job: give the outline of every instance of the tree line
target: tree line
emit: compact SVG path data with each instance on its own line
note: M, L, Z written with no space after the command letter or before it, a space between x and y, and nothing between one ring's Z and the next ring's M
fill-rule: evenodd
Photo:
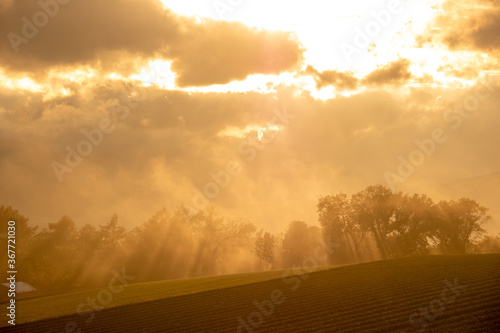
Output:
M329 258L328 264L345 264L415 255L436 254L461 254L487 252L500 252L500 237L487 237L482 226L491 220L486 208L467 198L435 203L425 195L396 193L381 185L374 185L350 196L340 193L319 198L317 206L319 226L311 226L302 221L291 221L284 232L272 234L243 219L219 216L213 207L193 213L181 205L173 210L163 208L142 224L128 231L120 224L116 213L105 223L97 225L88 224L78 228L72 219L66 216L42 229L31 225L29 219L11 207L0 207L0 221L5 229L9 220L16 220L16 261L19 280L29 283L40 289L80 286L99 286L108 282L112 270L126 267L127 273L136 277L134 283L159 280L267 270L300 266L305 258L313 256L319 242L327 239L340 245ZM0 251L0 262L7 262L6 251Z

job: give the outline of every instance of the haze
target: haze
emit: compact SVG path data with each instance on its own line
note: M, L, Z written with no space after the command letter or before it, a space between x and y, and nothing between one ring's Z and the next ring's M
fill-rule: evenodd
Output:
M173 210L182 203L192 211L212 205L221 215L244 219L270 232L282 232L293 219L319 226L316 206L320 197L341 192L353 194L377 183L405 193L425 193L436 201L469 197L489 208L493 219L485 228L491 236L499 233L500 162L498 153L499 131L500 7L498 1L476 0L446 1L317 1L232 1L166 1L95 0L66 2L35 27L32 17L42 9L36 1L1 0L0 5L0 157L0 204L17 208L33 225L45 227L67 214L78 226L106 224L114 213L128 230L140 225L163 207Z

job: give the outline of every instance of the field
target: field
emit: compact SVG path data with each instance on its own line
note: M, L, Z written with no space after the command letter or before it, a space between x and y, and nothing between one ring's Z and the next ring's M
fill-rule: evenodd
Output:
M457 256L428 256L388 260L326 269L305 275L293 276L281 271L160 282L131 285L114 296L109 308L94 313L75 314L76 307L90 295L96 296L100 289L37 298L18 302L18 322L33 321L0 330L8 332L238 332L267 332L500 332L500 254ZM49 316L54 318L37 320Z
M113 295L113 300L108 307L113 307L128 304L154 300L178 296L212 290L220 289L257 282L280 278L284 271L276 271L239 274L209 277L193 278L178 280L173 280L126 285L122 292ZM91 297L96 298L96 296L102 288L95 288L68 292L62 292L54 295L54 291L50 291L50 295L44 295L43 291L18 294L16 303L18 316L16 319L17 324L65 315L74 314L79 304L86 301L87 297ZM0 314L3 319L6 315L6 310L3 305L0 310ZM9 325L2 321L0 327Z

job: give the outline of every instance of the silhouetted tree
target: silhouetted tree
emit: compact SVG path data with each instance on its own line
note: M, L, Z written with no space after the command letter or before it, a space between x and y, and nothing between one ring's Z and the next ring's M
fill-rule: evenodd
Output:
M441 201L437 206L436 212L437 214L437 227L435 231L435 236L443 253L456 254L462 254L478 252L477 246L481 238L485 231L481 226L492 219L487 214L488 209L479 205L476 201L466 198L462 198L457 201Z
M364 256L361 248L367 232L367 228L362 228L358 222L350 200L344 192L336 195L330 195L320 198L317 207L317 211L319 214L319 221L323 229L325 236L329 236L334 242L342 244L332 256L332 263L338 264L347 263L358 262L363 260Z
M79 285L99 285L105 282L101 273L103 271L111 269L105 261L104 263L102 251L102 235L94 225L86 224L79 229L77 233L75 243L77 251L77 256L74 260L78 263L77 267L73 274L72 280Z
M483 240L479 243L478 247L479 247L481 253L500 253L500 234L495 237L489 236L485 236Z
M318 227L308 226L304 221L291 221L284 235L282 245L282 259L284 267L301 266L306 257L314 255L314 249L318 244L317 240L321 238L321 233Z
M190 227L182 225L182 221L176 220L175 215L165 208L162 208L147 221L140 226L134 229L127 238L125 247L128 249L127 267L138 280L158 280L172 278L178 278L184 271L187 264L184 260L184 252L192 251L194 246L191 240L192 237Z
M29 256L25 259L30 265L30 270L33 275L33 279L38 286L55 287L67 286L73 283L74 274L78 267L77 259L78 255L76 239L77 233L74 221L67 216L63 216L57 223L49 223L48 228L37 234L34 239L32 248Z
M424 195L403 195L400 193L394 195L394 203L396 208L394 211L394 216L392 225L394 229L388 236L388 246L387 250L390 257L428 254L430 247L429 240L433 234L433 229L432 225L435 221L435 206L432 200Z
M263 260L265 262L271 265L271 269L273 269L275 260L273 249L274 249L274 237L268 232L264 233L262 229L257 235L254 250L257 256L261 259L261 264Z
M105 225L100 227L100 232L102 236L103 247L112 249L116 248L118 244L121 240L125 238L126 234L126 230L123 226L118 226L118 218L117 214L113 214L110 221Z
M364 261L377 252L384 258L426 254L437 250L446 254L461 254L479 252L500 252L500 237L484 237L483 225L491 220L486 208L471 199L463 198L456 201L442 201L436 204L425 195L395 193L380 184L367 188L349 197L343 193L320 197L317 208L321 229L301 221L292 221L284 233L273 235L262 230L257 233L253 224L240 219L229 219L218 215L212 207L192 213L181 205L172 211L163 208L144 223L129 232L118 224L118 217L115 213L108 223L98 227L88 224L77 229L73 220L66 216L40 231L28 224L28 219L10 207L0 206L0 222L4 229L0 233L6 235L8 220L16 221L16 260L19 277L38 288L57 288L81 284L104 285L109 279L111 270L126 267L129 274L136 276L136 282L188 277L213 274L225 274L253 270L260 259L260 268L281 266L286 267L301 266L305 258L313 255L322 233L334 242L343 244L331 257L334 263L346 263ZM7 261L6 251L0 253L0 260ZM0 238L2 244L6 245L6 238ZM371 246L376 251L367 251Z
M16 267L18 271L18 278L30 283L32 278L31 269L28 262L24 259L30 254L33 241L37 233L37 227L31 227L29 224L29 220L17 210L10 207L0 206L0 246L2 250L0 252L0 259L3 265L7 265L8 255L8 221L15 221L15 244L11 243L9 244L15 246L16 263ZM7 275L6 270L2 270L0 274L1 281L6 281Z
M359 261L359 245L364 242L367 231L373 239L382 258L427 254L433 246L437 246L442 253L451 253L462 254L480 251L478 245L484 232L481 226L492 218L486 214L487 209L472 200L464 198L457 201L442 201L437 205L428 197L424 195L404 195L400 192L396 193L381 185L374 185L353 195L350 200L345 194L332 195L320 198L318 205L319 219L325 235L330 235L335 241L350 245L343 251L339 249L336 259L346 261L353 260L355 254Z
M255 232L256 228L252 223L244 222L238 219L227 219L220 225L219 229L214 238L214 247L209 262L208 271L207 269L206 275L211 274L214 264L219 256L222 262L224 262L223 258L240 245L244 239L248 239Z
M33 227L29 226L29 219L19 213L19 211L10 207L0 206L0 223L1 227L0 234L7 234L7 226L9 221L15 221L16 234L16 238L19 243L18 245L22 247L24 244L28 244L36 234L38 227ZM4 244L6 239L7 238L0 238L0 241Z
M395 231L395 221L394 217L396 212L395 197L394 193L386 187L381 185L369 186L364 190L352 196L352 204L355 217L362 228L369 231L374 238L376 244L382 258L387 258L387 241L388 235Z

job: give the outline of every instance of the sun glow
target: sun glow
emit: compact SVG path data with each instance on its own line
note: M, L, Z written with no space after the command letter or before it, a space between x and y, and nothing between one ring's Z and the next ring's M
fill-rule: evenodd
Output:
M454 77L443 71L449 63L460 63L466 67L467 63L489 62L488 57L464 52L456 53L446 50L415 48L415 36L423 32L432 18L438 11L438 5L444 0L417 0L399 1L399 13L380 19L381 13L389 13L390 4L396 0L355 1L340 3L327 0L318 0L307 3L297 0L278 0L271 2L260 0L247 1L207 0L195 0L188 2L181 0L162 0L167 9L183 15L207 19L234 21L239 21L249 26L273 30L277 29L294 33L305 48L305 60L303 66L310 65L319 71L329 70L350 71L358 78L362 78L377 68L393 61L403 58L409 59L412 64L410 70L414 78L409 84L465 85L469 83L467 79ZM313 98L325 100L339 96L348 96L361 92L365 88L359 88L359 91L336 91L334 87L329 86L318 89L312 77L283 72L278 75L266 75L260 74L250 75L243 80L203 87L178 88L175 82L175 74L171 69L171 61L163 59L151 59L148 64L137 73L126 77L116 73L100 74L91 68L72 68L49 72L50 84L41 85L29 77L16 79L6 78L0 72L1 85L11 89L20 89L46 93L45 99L71 95L73 91L64 85L70 83L83 84L92 80L106 79L127 81L132 80L142 81L144 86L154 85L161 89L175 89L197 93L255 92L260 93L274 93L278 85L294 86L310 93ZM369 27L378 22L381 31L369 38L369 47L361 47L356 44L359 32L368 35ZM348 57L340 46L344 43L352 46L358 50ZM222 11L216 6L222 3L227 5Z
M97 75L96 71L90 67L83 67L79 68L73 68L65 70L51 70L48 75L49 80L54 80L67 81L81 84L96 77Z
M35 82L35 81L28 77L24 77L14 78L5 76L3 72L0 71L0 87L5 88L12 90L22 90L36 92L42 92L44 91L43 87Z
M327 0L319 0L306 3L299 0L277 0L272 2L261 0L231 2L226 0L195 0L188 2L180 0L162 0L166 7L181 15L201 17L217 20L238 21L252 27L293 32L305 48L305 64L311 65L318 70L352 71L356 77L361 78L380 66L404 57L413 62L420 60L425 50L415 48L415 37L424 31L428 23L438 12L439 4L444 0L410 0L406 1L372 0L361 0L346 2L335 2ZM255 75L239 82L200 88L189 88L188 91L203 92L244 92L252 90L266 92L267 77ZM298 84L311 93L314 98L325 99L333 98L338 94L349 95L357 92L337 92L331 87L318 90L311 81L298 77L280 75L273 78L272 83ZM413 66L418 72L417 76L431 76L439 82L449 80L437 71L444 60L434 57L425 57L427 63L421 63L418 68ZM366 46L360 47L356 42L360 31L370 39ZM347 56L342 47L345 43L357 48L357 53ZM380 28L378 32L369 36L370 28L377 24ZM392 11L393 2L397 4L397 10Z
M357 31L366 31L369 25L377 21L374 15L387 12L390 1L381 0L371 1L354 1L341 3L324 0L319 0L307 3L297 0L278 0L271 2L260 0L233 2L225 0L195 0L188 2L181 0L162 0L167 8L179 14L193 17L218 20L239 21L249 26L273 30L274 29L293 32L305 48L305 57L304 66L311 65L319 71L329 70L352 71L356 77L361 78L380 66L403 57L409 59L412 64L411 70L414 77L432 77L435 84L467 84L439 71L448 60L453 61L459 58L476 60L470 55L443 51L440 57L435 56L436 50L415 47L415 37L425 29L427 23L437 12L437 5L443 0L410 0L400 2L401 12L386 19L388 23L376 36L370 37L370 45L367 49L359 48L359 54L353 54L348 60L341 47L343 42L356 47ZM283 73L276 75L251 74L244 80L204 87L178 88L175 83L175 74L171 69L171 62L163 59L153 59L137 73L128 77L124 77L116 73L105 74L104 78L110 80L135 80L142 81L144 86L155 85L161 89L174 89L198 93L256 92L261 93L273 93L277 85L294 86L310 93L313 98L324 100L336 97L338 95L349 96L357 91L337 91L332 87L317 88L312 77ZM20 89L46 93L45 99L72 95L71 90L66 87L64 82L82 84L91 80L95 80L101 75L91 68L77 68L49 72L48 76L53 82L48 86L40 86L32 78L2 79L1 85L11 89ZM222 12L216 5L222 3L228 4ZM421 84L417 79L410 84Z
M171 62L163 60L157 59L149 61L148 67L142 68L140 74L134 74L128 78L131 79L138 80L144 82L143 86L149 86L154 84L163 89L177 89L175 82L175 73L170 70Z
M381 0L373 0L342 2L337 2L326 0L311 1L306 3L300 0L278 0L270 2L264 0L240 1L236 6L225 0L216 1L196 0L188 2L181 0L163 0L164 4L173 11L183 15L200 16L218 20L238 21L250 26L274 30L279 30L295 32L308 51L306 57L320 70L337 68L338 69L351 67L344 59L338 59L339 44L343 41L352 43L356 33L356 28L363 30L368 23L372 21L377 22L374 15L388 10L391 1ZM436 12L433 8L443 0L409 0L407 1L398 1L400 5L400 12L389 17L389 21L381 30L378 36L373 36L373 42L377 45L391 43L397 35L398 43L408 44L413 42L414 35L421 32ZM225 4L224 10L217 10L217 4ZM397 50L391 49L392 54L397 53Z
M233 127L229 127L219 132L216 136L223 137L232 137L240 139L247 137L251 133L255 133L257 141L261 141L265 136L271 136L285 128L281 125L269 124L265 125L261 125L253 124L254 125L249 125L244 128Z

